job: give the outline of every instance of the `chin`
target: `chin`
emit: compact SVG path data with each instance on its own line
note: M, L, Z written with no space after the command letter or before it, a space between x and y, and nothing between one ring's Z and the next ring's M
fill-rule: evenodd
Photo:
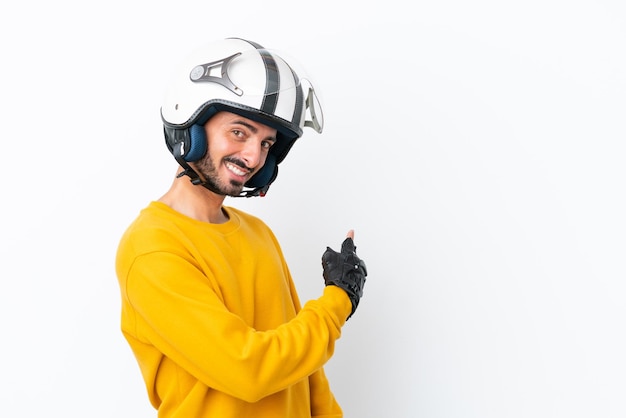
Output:
M240 183L236 182L231 182L229 186L228 187L224 187L226 194L230 196L239 196L241 193L244 187L244 185Z

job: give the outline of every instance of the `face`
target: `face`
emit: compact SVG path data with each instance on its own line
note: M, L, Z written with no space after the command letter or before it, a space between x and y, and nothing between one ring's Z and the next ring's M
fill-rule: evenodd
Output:
M204 125L208 143L208 150L205 156L197 164L197 169L207 182L213 189L225 195L238 196L241 192L246 182L264 166L270 147L276 142L276 129L267 126L230 112L220 112L215 115Z

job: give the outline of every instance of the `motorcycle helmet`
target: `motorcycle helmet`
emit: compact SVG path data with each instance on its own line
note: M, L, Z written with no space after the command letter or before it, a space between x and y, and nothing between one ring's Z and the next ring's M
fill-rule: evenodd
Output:
M166 146L185 170L180 174L189 176L193 183L207 186L188 163L199 161L207 153L207 139L203 125L219 111L228 111L267 125L277 130L277 141L270 149L264 166L244 186L241 196L264 196L278 173L278 166L284 159L297 139L302 136L304 126L310 127L321 134L323 127L323 119L321 107L312 85L302 72L284 59L275 51L267 49L254 42L238 38L228 38L207 44L191 53L178 67L165 94L161 110Z

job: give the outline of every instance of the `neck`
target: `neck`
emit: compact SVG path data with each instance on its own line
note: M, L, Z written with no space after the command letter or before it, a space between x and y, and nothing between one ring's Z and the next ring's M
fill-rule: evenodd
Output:
M170 188L159 200L173 209L193 219L204 222L213 223L222 223L227 222L228 218L223 209L223 204L225 196L217 194L200 185L196 185L192 184L187 176L184 176L175 178Z

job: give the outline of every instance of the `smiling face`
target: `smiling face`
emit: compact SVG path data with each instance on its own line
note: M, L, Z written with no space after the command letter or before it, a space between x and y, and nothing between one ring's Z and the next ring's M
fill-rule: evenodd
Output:
M276 141L276 129L267 126L230 112L220 112L210 118L204 126L208 143L208 149L206 154L196 165L198 171L212 189L225 195L238 196L243 189L245 183L262 168L265 162L270 148Z

